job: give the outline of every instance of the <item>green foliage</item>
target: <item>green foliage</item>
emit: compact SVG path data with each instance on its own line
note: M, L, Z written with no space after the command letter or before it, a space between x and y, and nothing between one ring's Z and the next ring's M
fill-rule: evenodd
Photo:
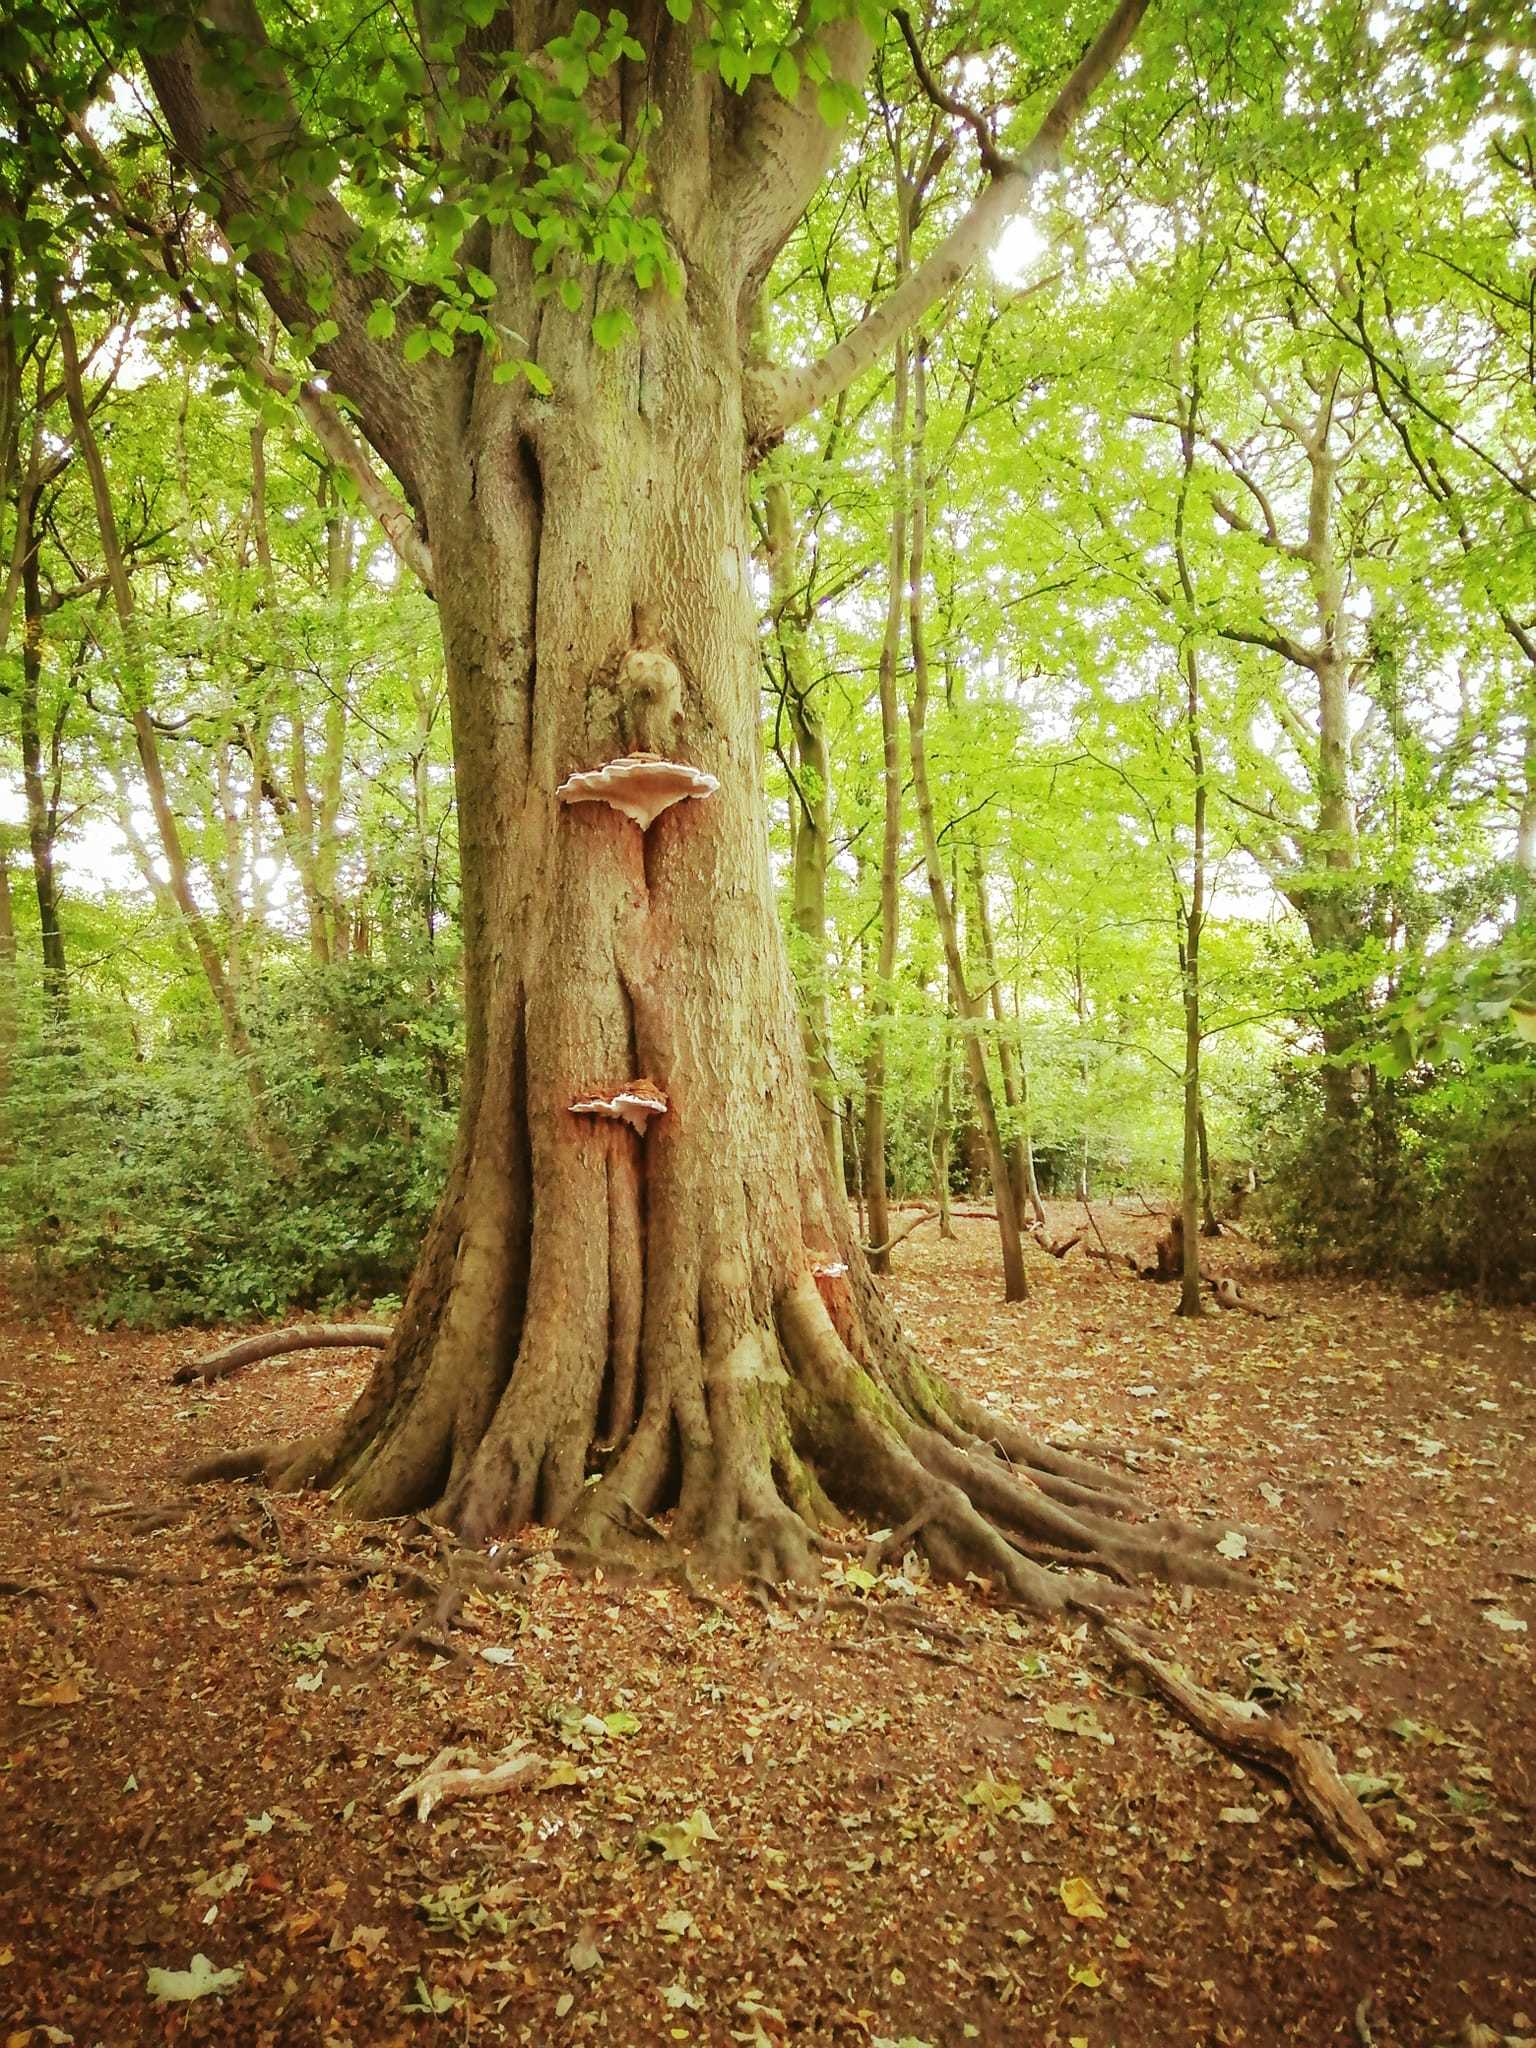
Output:
M457 1014L424 975L364 960L336 969L275 969L253 1016L276 1136L294 1156L292 1171L281 1169L251 1136L251 1098L235 1064L186 1031L135 1062L110 1035L84 1029L72 1046L33 1042L16 1060L9 1104L11 1127L35 1134L0 1161L1 1249L25 1256L34 1288L45 1297L73 1300L101 1320L154 1326L277 1315L293 1303L328 1308L400 1289L441 1186L454 1124L452 1082L459 1054Z

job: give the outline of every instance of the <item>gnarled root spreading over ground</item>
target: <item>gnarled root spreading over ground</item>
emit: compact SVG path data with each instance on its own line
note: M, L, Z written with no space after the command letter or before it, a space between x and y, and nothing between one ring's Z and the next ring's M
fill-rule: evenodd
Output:
M1215 1548L1222 1529L1157 1516L1123 1473L1033 1437L928 1371L863 1273L802 1274L759 1320L722 1285L664 1348L641 1343L639 1300L626 1307L614 1273L608 1364L581 1397L570 1348L560 1350L561 1371L541 1374L525 1340L512 1375L493 1400L472 1372L444 1408L438 1398L454 1319L444 1314L425 1357L404 1324L375 1378L334 1437L244 1451L202 1467L201 1477L261 1472L279 1486L339 1485L343 1499L365 1516L427 1511L474 1543L540 1520L557 1526L568 1553L643 1566L682 1554L713 1577L810 1582L824 1553L847 1551L858 1522L920 1547L940 1578L976 1578L1039 1613L1120 1601L1142 1576L1211 1584L1241 1584Z

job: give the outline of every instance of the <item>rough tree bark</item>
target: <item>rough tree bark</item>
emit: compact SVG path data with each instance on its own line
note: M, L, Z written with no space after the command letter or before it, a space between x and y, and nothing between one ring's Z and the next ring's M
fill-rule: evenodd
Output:
M648 93L666 112L651 154L653 199L687 267L684 292L627 294L637 333L612 351L593 346L589 302L575 315L536 290L528 243L507 229L482 238L499 318L534 342L554 395L493 381L488 362L430 357L407 376L354 317L374 287L336 272L339 338L321 357L406 490L429 544L449 676L463 861L467 1045L457 1154L395 1333L369 1386L334 1433L268 1461L279 1484L330 1483L363 1515L428 1509L473 1540L543 1519L577 1549L664 1559L685 1545L713 1569L801 1576L850 1514L893 1525L947 1575L976 1571L1039 1610L1100 1603L1136 1572L1227 1577L1203 1536L1145 1515L1122 1480L1029 1437L927 1371L872 1281L821 1143L770 877L758 731L755 625L743 478L750 443L744 340L756 287L822 173L831 141L815 114L762 91L735 102L693 64L693 39L658 10L631 21L649 47ZM559 783L637 746L694 764L719 780L718 794L668 809L647 832L603 803L560 804ZM213 131L258 150L257 133L191 39L148 65L176 142L195 161ZM251 259L281 314L301 320L293 276L348 245L338 205L321 196L280 264ZM647 1075L670 1104L645 1130L571 1111L580 1095ZM1141 6L1125 0L1069 87L1077 102L1129 36ZM249 39L261 32L245 0L214 0L207 11ZM247 205L251 172L223 164L223 203ZM1044 1567L1072 1555L1101 1576Z

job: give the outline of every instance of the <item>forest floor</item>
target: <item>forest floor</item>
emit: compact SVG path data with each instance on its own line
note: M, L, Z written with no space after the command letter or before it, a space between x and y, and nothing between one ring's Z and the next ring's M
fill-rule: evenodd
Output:
M338 1412L370 1364L363 1353L280 1359L207 1390L166 1384L205 1334L146 1337L0 1314L0 2048L145 2044L684 2043L1014 2044L1019 2048L1340 2042L1418 2048L1536 2036L1536 1315L1272 1272L1249 1244L1210 1246L1216 1271L1239 1273L1280 1316L1173 1320L1173 1294L1093 1261L1036 1259L1031 1303L1001 1304L992 1227L969 1221L947 1246L928 1228L900 1250L894 1290L917 1338L961 1383L1072 1439L1109 1436L1129 1447L1150 1498L1250 1529L1252 1594L1156 1592L1144 1620L1197 1676L1234 1694L1277 1702L1328 1739L1395 1847L1394 1874L1369 1887L1326 1859L1285 1801L1121 1682L1095 1640L891 1568L815 1613L571 1575L541 1552L516 1569L517 1594L469 1604L453 1640L476 1655L450 1663L400 1639L422 1602L381 1573L353 1586L315 1558L403 1548L406 1532L341 1526L330 1504L221 1485L188 1498L176 1475L194 1455L317 1426ZM539 1759L497 1797L417 1813L397 1797L445 1744ZM1114 1241L1149 1246L1152 1219L1102 1211Z

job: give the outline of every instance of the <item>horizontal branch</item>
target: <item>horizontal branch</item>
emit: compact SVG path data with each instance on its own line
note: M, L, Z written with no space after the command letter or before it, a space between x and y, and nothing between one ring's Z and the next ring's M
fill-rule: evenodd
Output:
M762 450L777 443L789 427L847 387L937 303L985 256L1008 220L1021 210L1035 181L1057 163L1063 142L1091 95L1120 58L1139 25L1150 0L1120 0L1113 14L1076 66L1023 154L992 179L938 247L880 304L818 361L800 369L758 371L749 390L749 435L753 446Z
M1220 638L1236 643L1254 646L1276 654L1295 665L1317 673L1320 657L1289 636L1277 630L1248 629L1219 624L1215 629Z
M172 1373L169 1384L187 1384L199 1379L206 1384L225 1378L251 1364L297 1351L327 1348L383 1348L393 1333L387 1324L295 1325L281 1330L258 1333L198 1359L185 1362Z

